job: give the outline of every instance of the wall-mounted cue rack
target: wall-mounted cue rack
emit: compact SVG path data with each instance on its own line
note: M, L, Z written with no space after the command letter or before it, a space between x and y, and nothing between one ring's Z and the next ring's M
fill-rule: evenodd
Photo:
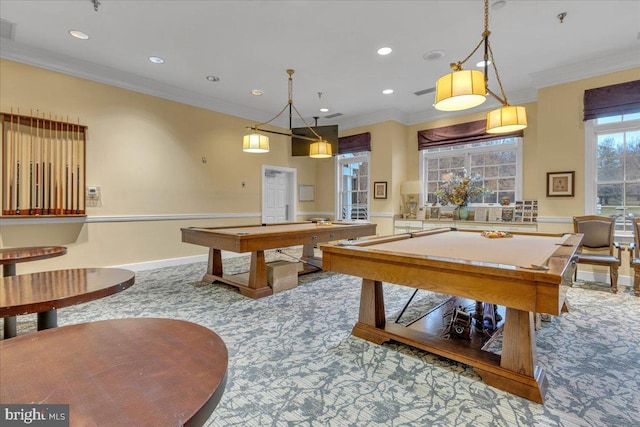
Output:
M30 217L46 215L51 216L85 216L85 200L86 126L65 121L37 115L23 115L10 113L1 113L2 131L2 216Z

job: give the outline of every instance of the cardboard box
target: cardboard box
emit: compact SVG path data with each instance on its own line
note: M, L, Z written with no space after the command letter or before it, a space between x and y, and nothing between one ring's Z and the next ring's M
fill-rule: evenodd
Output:
M266 264L267 266L267 280L273 291L275 293L283 291L297 287L298 283L298 265L300 263L284 261L275 261Z

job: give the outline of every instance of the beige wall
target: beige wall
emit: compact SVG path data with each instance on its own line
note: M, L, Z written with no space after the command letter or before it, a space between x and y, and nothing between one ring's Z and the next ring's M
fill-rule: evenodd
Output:
M315 185L315 202L297 203L300 220L306 214L334 212L335 159L319 160L290 156L290 145L286 137L271 135L271 153L261 155L242 153L241 142L248 120L153 97L9 61L1 60L0 65L0 110L7 112L12 108L26 115L31 109L80 122L88 127L87 154L87 184L101 186L103 206L86 209L89 218L124 215L212 214L220 219L125 222L92 222L76 224L10 225L0 222L0 247L50 244L63 244L69 247L69 254L58 259L18 266L19 273L55 266L59 268L126 264L204 254L204 248L180 243L179 227L258 223L261 209L261 180L262 164L296 168L299 184ZM565 221L540 224L540 230L571 231L570 217L583 213L584 129L582 119L582 94L586 89L637 79L640 69L625 71L541 89L536 103L526 104L529 124L524 137L524 198L539 200L540 217L561 218ZM400 183L418 178L417 131L484 118L484 113L474 113L408 126L392 121L341 131L340 136L372 132L371 182L387 181L388 199L371 199L371 220L377 224L380 235L393 233L393 215L400 212ZM546 172L576 170L576 198L546 198Z
M102 197L101 207L87 207L88 218L111 216L207 214L233 217L200 221L98 222L67 224L35 224L30 219L23 225L12 225L0 221L0 245L4 247L61 244L69 248L68 255L53 260L19 265L18 272L26 272L54 265L58 268L115 265L203 254L206 248L181 243L179 228L185 226L206 225L210 226L243 223L260 223L262 165L296 168L298 183L315 185L317 160L303 157L291 157L288 137L274 135L270 137L272 149L268 154L246 154L241 149L242 136L246 133L245 126L252 124L247 120L186 105L9 61L1 60L0 65L0 111L7 112L20 110L20 114L49 114L88 126L87 151L87 185L100 185ZM316 202L304 202L297 205L299 213L316 212Z

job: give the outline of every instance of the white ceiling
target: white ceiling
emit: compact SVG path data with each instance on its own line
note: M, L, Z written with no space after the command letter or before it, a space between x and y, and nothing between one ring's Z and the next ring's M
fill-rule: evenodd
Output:
M412 124L445 116L433 108L433 93L416 97L415 92L433 87L438 77L450 71L448 63L464 59L480 41L484 26L484 9L482 0L404 1L238 1L102 0L96 13L92 0L1 0L0 7L4 37L0 39L0 56L6 58L258 121L269 120L287 104L287 68L293 68L293 102L308 123L320 115L319 125L339 124L341 129L389 120ZM502 9L490 9L491 46L506 93L512 104L533 101L542 87L640 66L640 0L537 1L509 0ZM433 50L444 50L446 54L441 60L427 61L422 55ZM92 37L85 42L71 37L68 30L81 30ZM382 46L393 47L392 54L382 57L375 52ZM147 58L153 55L166 59L163 65L152 65ZM489 85L494 92L500 91L494 74L490 72ZM480 51L464 67L471 68L482 59ZM485 110L498 105L492 100L475 109ZM265 95L256 98L250 94L251 89L262 89ZM208 75L220 77L219 83L206 81ZM562 24L556 16L562 12L568 13ZM344 114L332 120L323 117L334 113ZM393 88L392 95L382 95L382 89ZM329 113L319 113L319 107L329 107Z

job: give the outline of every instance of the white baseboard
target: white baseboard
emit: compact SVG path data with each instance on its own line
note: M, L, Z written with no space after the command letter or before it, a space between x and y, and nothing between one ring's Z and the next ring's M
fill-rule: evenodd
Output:
M136 272L160 268L176 266L201 262L207 262L208 258L208 255L200 255L177 258L166 259L119 265L110 266L116 268L124 268ZM246 255L246 254L223 251L222 254L222 258L225 259Z
M608 274L589 272L581 272L579 271L577 275L577 279L581 280L599 282L610 284L610 279ZM633 277L629 276L618 276L618 285L629 286L633 286Z

